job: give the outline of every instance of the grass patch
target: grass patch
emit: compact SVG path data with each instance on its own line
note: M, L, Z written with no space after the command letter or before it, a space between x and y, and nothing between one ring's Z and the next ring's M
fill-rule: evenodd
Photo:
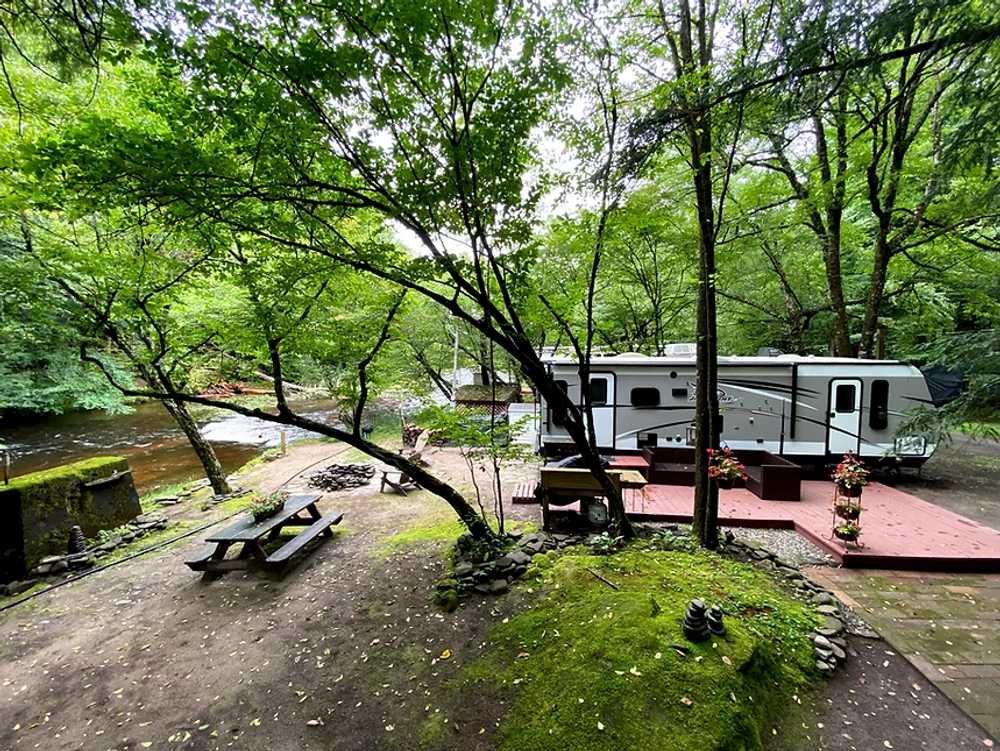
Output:
M227 513L227 514L242 511L248 508L252 503L256 493L255 491L247 491L247 492L223 501L212 507L213 509Z
M403 529L383 539L374 550L375 555L383 558L404 549L419 545L452 543L465 529L461 521L447 508L433 508ZM422 492L418 495L412 493L407 497L416 499L421 496L427 496Z
M490 651L463 670L463 684L485 684L511 701L511 708L497 732L497 748L513 750L700 749L747 751L760 749L762 733L769 730L768 720L813 678L814 670L807 633L818 620L808 608L783 595L766 575L753 568L707 552L645 551L636 544L613 556L595 556L573 552L537 556L524 582L541 587L542 595L526 611L493 628ZM724 606L729 635L691 645L683 636L680 623L688 600L700 596ZM619 586L616 591L593 576L592 570ZM672 648L673 643L688 648L686 656Z
M452 544L466 529L464 525L447 506L439 506L418 518L408 526L381 541L374 553L379 557L386 557L401 550L420 545L433 544ZM539 530L536 522L507 519L505 525L505 531L526 534ZM495 520L491 517L487 520L495 530Z

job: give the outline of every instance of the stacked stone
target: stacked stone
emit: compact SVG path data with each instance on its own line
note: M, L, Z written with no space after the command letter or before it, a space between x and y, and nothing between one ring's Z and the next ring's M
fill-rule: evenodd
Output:
M685 637L694 642L701 642L709 639L711 635L706 614L706 604L701 598L690 601L686 609L682 627Z
M726 635L726 628L723 622L723 611L719 605L713 605L709 610L707 616L707 625L709 630L713 635L722 637Z

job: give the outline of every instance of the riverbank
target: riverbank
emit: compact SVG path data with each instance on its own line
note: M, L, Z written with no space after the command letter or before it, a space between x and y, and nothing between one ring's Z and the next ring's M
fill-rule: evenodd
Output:
M150 492L159 487L173 485L202 477L203 470L189 442L159 402L145 402L136 405L129 414L114 415L98 411L47 416L30 423L0 428L0 444L8 445L12 456L12 477L99 455L115 454L128 458L139 493ZM193 411L205 438L212 444L225 471L230 474L269 449L279 446L283 431L289 444L316 436L308 431L278 425L213 408L200 408ZM336 419L335 404L330 400L296 402L296 407L312 419L327 421Z

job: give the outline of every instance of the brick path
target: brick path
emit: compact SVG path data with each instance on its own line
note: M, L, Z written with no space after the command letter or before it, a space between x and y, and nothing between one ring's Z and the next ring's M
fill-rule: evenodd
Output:
M902 654L929 680L996 738L1000 738L1000 575L932 574L901 571L868 571L817 567L808 570L810 577L838 594L842 600L872 624L898 652Z

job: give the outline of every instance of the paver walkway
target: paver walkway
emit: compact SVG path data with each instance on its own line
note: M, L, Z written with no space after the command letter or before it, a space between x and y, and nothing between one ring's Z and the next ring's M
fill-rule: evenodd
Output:
M996 738L1000 738L1000 575L931 574L902 571L865 571L817 567L808 570L808 576L832 591L870 623L929 680Z

